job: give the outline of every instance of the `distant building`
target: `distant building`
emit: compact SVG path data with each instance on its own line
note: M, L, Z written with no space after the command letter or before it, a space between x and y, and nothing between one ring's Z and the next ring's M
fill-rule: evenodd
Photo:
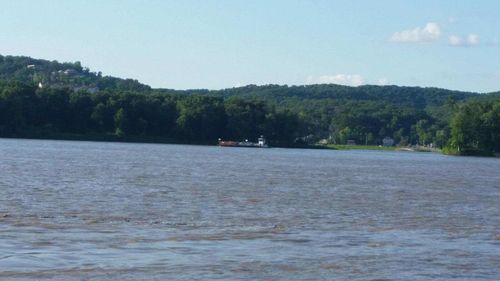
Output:
M310 135L299 137L298 137L294 140L297 142L303 142L307 143L314 139L314 135L310 134Z
M27 65L27 68L30 69L35 69L36 66L33 64L29 65Z
M328 144L328 140L326 139L322 139L318 141L318 144L321 145L327 145Z
M64 74L69 75L74 75L78 74L78 71L74 69L66 69L64 72Z
M393 146L394 144L394 139L393 139L390 137L387 136L382 140L383 146L389 147L387 146Z
M43 88L43 86L42 82L39 82L38 84L38 88Z

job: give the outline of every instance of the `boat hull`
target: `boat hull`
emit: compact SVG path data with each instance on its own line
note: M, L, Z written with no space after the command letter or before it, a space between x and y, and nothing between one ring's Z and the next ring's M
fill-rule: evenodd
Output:
M245 142L227 141L219 141L219 146L224 147L237 147L256 148L268 148L267 144L261 145L263 144L249 142Z

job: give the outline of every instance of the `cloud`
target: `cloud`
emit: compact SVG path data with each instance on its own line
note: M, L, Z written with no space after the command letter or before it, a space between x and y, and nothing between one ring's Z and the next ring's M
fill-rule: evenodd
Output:
M476 34L470 34L467 36L467 40L466 40L468 45L470 46L474 46L478 44L479 42L479 36Z
M475 46L479 44L479 36L476 34L470 34L464 37L456 35L452 35L448 37L448 41L451 46Z
M500 70L498 70L497 72L496 70L495 76L499 78L500 78Z
M431 42L436 40L440 38L441 32L440 26L436 23L430 22L423 27L417 27L413 29L396 32L390 37L390 41L394 42L407 43Z
M455 35L450 35L448 39L450 45L455 46L459 46L463 45L464 41L462 37Z
M312 76L307 77L307 82L310 84L335 84L351 86L358 86L363 85L365 84L365 80L361 75L357 74L337 74L333 75L324 75L316 77Z
M457 20L456 18L452 16L453 17L449 17L448 21L450 24L454 24L458 21Z

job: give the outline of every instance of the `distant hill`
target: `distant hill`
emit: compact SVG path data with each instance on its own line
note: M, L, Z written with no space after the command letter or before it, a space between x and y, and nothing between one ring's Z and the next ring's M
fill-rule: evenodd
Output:
M55 88L69 88L75 91L83 90L91 93L104 90L111 90L141 92L150 92L180 95L203 95L227 98L236 97L247 99L259 99L272 102L281 105L285 105L299 101L327 100L376 101L402 106L409 106L422 109L428 106L440 106L450 101L460 101L475 97L486 98L500 96L500 92L483 95L472 92L456 91L438 88L407 87L397 86L381 86L369 85L354 87L330 84L306 85L302 86L270 85L259 86L255 85L217 90L196 89L188 90L154 89L133 79L125 79L109 76L102 76L101 72L93 72L88 68L82 66L80 62L65 62L51 61L23 56L0 56L0 80L11 81L17 81L42 87Z
M319 84L317 85L293 86L268 85L262 86L250 85L243 87L226 89L217 91L194 91L194 93L225 97L225 98L234 96L252 98L258 98L275 101L279 103L286 103L290 100L296 101L301 100L319 100L330 99L346 101L346 100L359 101L376 101L385 102L396 105L410 106L418 108L424 108L427 106L439 106L444 104L450 99L458 101L473 97L479 94L470 92L455 91L437 88L408 87L394 86L381 86L369 85L354 87L331 84Z
M14 81L18 81L29 84L33 84L41 87L60 88L70 88L76 91L81 90L85 90L91 92L96 92L102 90L146 91L152 89L148 86L140 83L136 80L130 79L124 79L108 76L102 76L100 72L91 72L89 68L83 67L80 62L68 63L61 63L57 61L51 61L21 56L4 56L0 55L0 80Z

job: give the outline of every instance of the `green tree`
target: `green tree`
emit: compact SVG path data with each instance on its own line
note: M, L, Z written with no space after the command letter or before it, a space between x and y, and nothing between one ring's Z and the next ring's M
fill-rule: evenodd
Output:
M120 108L115 114L114 118L115 126L115 134L121 137L121 136L128 135L130 132L130 126L126 111L122 108Z
M455 114L451 122L451 138L449 147L461 154L485 154L500 151L500 102L481 102L473 101L462 105Z

